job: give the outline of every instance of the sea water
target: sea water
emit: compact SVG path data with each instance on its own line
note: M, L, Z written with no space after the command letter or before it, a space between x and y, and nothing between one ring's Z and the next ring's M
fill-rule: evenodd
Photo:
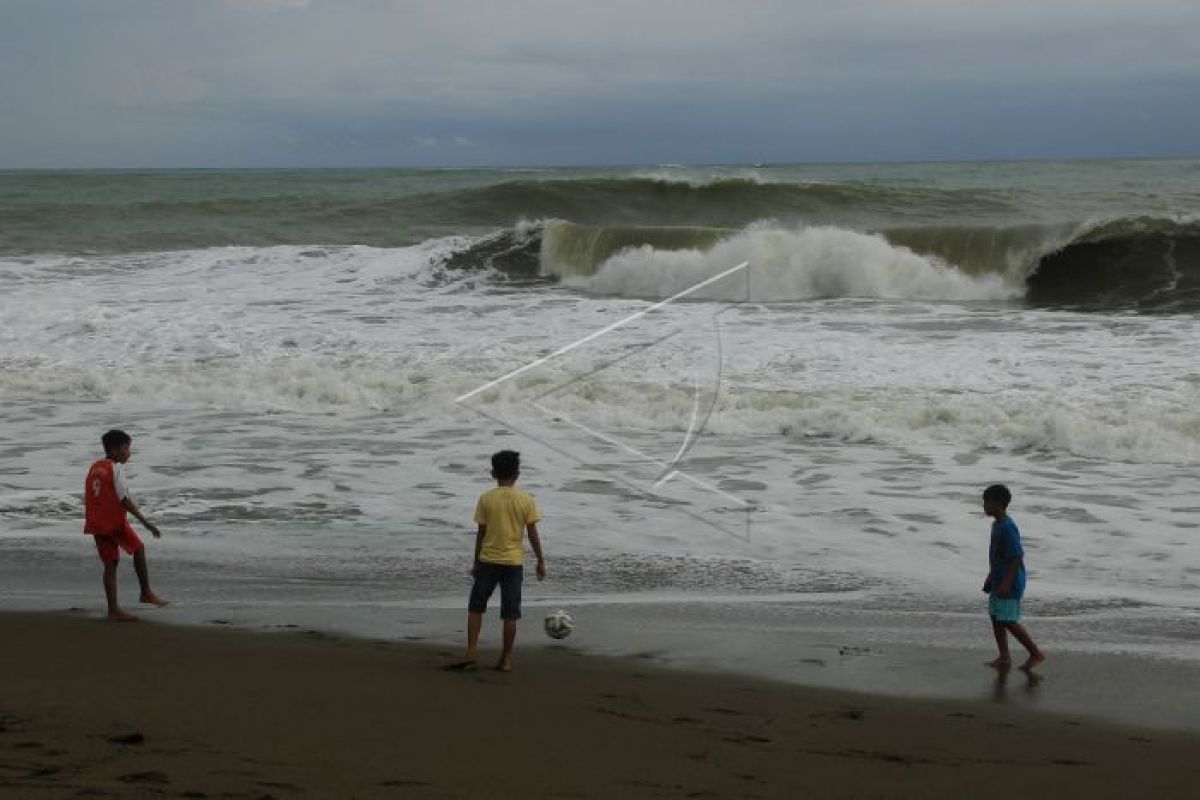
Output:
M522 452L521 486L539 501L551 580L525 585L530 613L567 606L581 625L570 643L621 652L629 618L658 619L659 641L698 651L713 626L770 636L833 615L860 628L856 646L991 647L983 616L988 529L979 494L988 483L1007 483L1027 552L1029 623L1060 651L1137 653L1193 665L1200 661L1200 358L1200 161L1095 163L452 171L302 171L18 172L0 173L0 597L9 608L97 607L101 593L90 542L81 533L80 482L106 428L122 427L135 437L129 473L136 500L164 532L148 549L157 584L182 618L243 620L456 640L468 586L475 498L490 486L488 456L505 447Z

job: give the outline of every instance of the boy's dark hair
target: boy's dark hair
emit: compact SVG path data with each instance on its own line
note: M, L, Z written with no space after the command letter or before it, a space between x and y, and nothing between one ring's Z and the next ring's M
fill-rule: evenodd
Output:
M123 445L131 443L132 439L128 434L121 430L115 429L108 431L102 435L101 441L106 455L110 455Z
M520 469L520 455L517 451L503 450L494 454L491 459L492 470L496 479L501 480L509 480L517 477Z
M985 501L993 501L997 502L1006 508L1010 504L1012 496L1010 490L1005 486L1001 484L996 484L987 487L982 494Z

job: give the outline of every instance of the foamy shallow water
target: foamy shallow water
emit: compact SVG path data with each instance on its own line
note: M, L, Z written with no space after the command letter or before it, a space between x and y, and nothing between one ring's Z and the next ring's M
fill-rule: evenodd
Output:
M332 618L363 616L395 633L393 616L362 610L403 608L407 626L462 607L474 500L488 485L486 456L505 446L524 453L522 485L539 499L554 577L534 600L575 605L812 597L849 609L953 616L980 611L988 524L977 506L983 486L1008 482L1028 551L1030 611L1081 651L1125 650L1195 662L1200 556L1197 463L1200 459L1200 318L1187 315L1087 314L1029 309L991 294L960 301L923 295L774 302L769 295L674 303L459 403L472 390L651 306L603 282L513 287L494 275L441 271L435 257L461 240L435 240L413 248L224 248L117 256L43 256L0 262L7 289L0 301L0 440L0 543L22 561L0 589L13 602L58 607L75 586L81 603L97 601L90 545L80 533L79 483L104 428L123 426L136 437L130 474L137 497L166 531L150 557L197 605L264 613L269 604L326 606ZM976 635L945 626L951 644Z

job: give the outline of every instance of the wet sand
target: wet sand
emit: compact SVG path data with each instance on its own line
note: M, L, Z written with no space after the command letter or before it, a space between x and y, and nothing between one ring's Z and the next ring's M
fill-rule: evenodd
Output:
M580 656L570 649L519 649L516 672L448 672L441 669L457 652L418 644L340 638L293 629L272 633L170 626L149 619L130 625L64 614L2 614L0 629L0 796L7 798L107 797L354 798L427 797L1011 797L1014 791L1026 796L1190 797L1200 773L1200 734L1139 729L977 702L911 700L805 688L727 675L667 671L645 662Z

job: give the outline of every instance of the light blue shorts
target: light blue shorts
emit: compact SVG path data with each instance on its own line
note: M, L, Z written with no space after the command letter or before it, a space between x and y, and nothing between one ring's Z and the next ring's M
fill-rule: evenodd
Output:
M1021 598L1002 598L993 593L989 595L988 606L988 613L995 623L1019 623L1021 618Z

